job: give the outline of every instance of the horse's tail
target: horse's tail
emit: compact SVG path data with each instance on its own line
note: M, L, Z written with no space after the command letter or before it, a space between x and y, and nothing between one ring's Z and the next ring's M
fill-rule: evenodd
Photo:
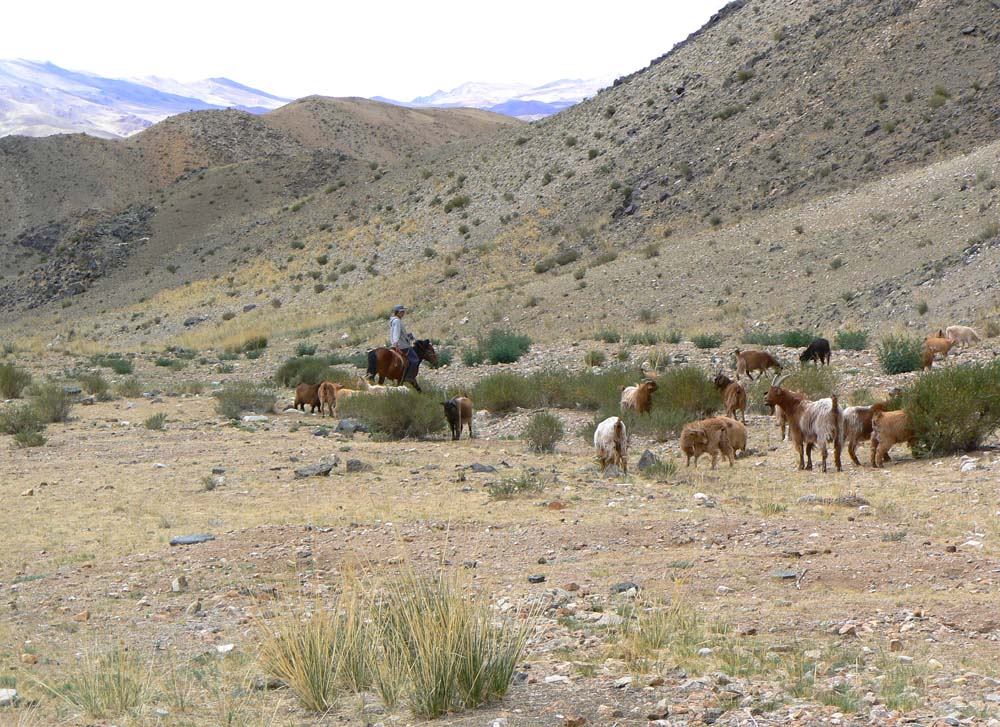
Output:
M375 349L367 351L367 359L368 363L367 370L367 377L370 379L374 378L377 372L377 354Z

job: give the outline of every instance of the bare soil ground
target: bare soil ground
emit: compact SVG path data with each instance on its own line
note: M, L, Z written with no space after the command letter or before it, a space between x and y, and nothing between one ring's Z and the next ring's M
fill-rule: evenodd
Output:
M22 707L0 709L0 724L415 724L405 707L387 714L371 699L345 697L338 712L320 717L300 710L287 690L254 689L263 675L255 661L261 623L292 608L334 597L346 573L389 575L406 566L423 573L457 569L501 611L540 610L518 681L500 704L438 720L441 725L572 725L579 716L592 725L967 724L995 724L1000 702L996 657L1000 623L995 607L1000 576L1000 454L994 446L970 455L977 466L963 473L961 457L916 461L900 447L884 472L845 463L843 473L800 472L769 416L750 415L750 453L730 467L681 469L666 481L599 475L589 445L575 432L591 415L564 411L568 435L554 455L534 455L511 433L521 412L504 420L478 414L476 440L379 442L367 437L316 436L320 416L280 413L261 423L234 426L220 419L208 395L119 400L74 408L72 421L48 427L48 445L18 450L4 440L0 457L0 685L16 684ZM157 685L140 714L102 723L79 714L42 689L72 675L80 658L121 640L148 660ZM641 607L662 603L696 614L701 627L688 652L676 646L635 656L620 616L629 617L635 592L613 595L613 585L634 582ZM543 492L500 502L489 498L485 485L527 468L546 480ZM185 708L160 676L171 668L216 674L215 689L192 686ZM341 461L329 477L295 478L294 469L335 455ZM662 457L678 457L676 440L660 444L632 439L631 464L647 446ZM842 372L872 367L869 353L833 359ZM169 390L171 372L139 366L143 380ZM171 547L170 537L210 532L212 542ZM164 431L147 430L141 422L158 411L169 417ZM371 471L345 472L348 457L373 465ZM497 467L497 473L471 473L476 462ZM172 580L184 576L188 586L173 593ZM872 373L868 386L887 386Z

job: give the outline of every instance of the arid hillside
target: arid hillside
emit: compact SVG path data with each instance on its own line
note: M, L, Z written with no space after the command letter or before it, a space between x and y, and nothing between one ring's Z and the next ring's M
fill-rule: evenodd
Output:
M137 251L110 265L88 249L91 275L52 285L67 263L25 254L25 232L72 256L76 217L48 221L26 200L45 186L19 176L3 196L22 262L7 273L0 301L9 316L31 305L47 334L146 347L184 341L207 346L254 332L274 336L317 327L359 344L382 336L378 317L401 296L419 311L424 332L460 344L494 323L508 323L539 337L588 334L605 327L735 331L759 325L797 325L827 330L842 324L935 326L948 322L974 323L995 313L998 233L996 52L1000 36L1000 13L983 1L788 2L732 2L695 35L643 69L566 112L526 126L467 110L417 111L350 99L307 98L258 118L218 111L183 115L152 128L127 143L141 175L124 194L79 198L113 216L128 204L150 204L150 220L121 241ZM195 337L182 322L196 317L201 321Z

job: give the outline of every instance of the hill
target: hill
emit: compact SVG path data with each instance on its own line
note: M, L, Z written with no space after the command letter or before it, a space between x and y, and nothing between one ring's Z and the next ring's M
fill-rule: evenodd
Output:
M446 340L465 342L490 325L506 322L541 338L589 335L601 327L739 331L746 327L800 325L828 332L844 324L878 327L887 321L933 328L940 322L973 322L996 309L997 231L997 96L994 60L1000 20L988 3L956 5L938 0L785 3L732 2L686 42L587 101L539 122L506 129L500 121L481 133L432 131L444 144L425 144L415 130L435 129L433 116L398 116L403 110L352 100L305 99L254 120L253 138L281 138L259 179L281 179L270 206L215 178L237 159L224 145L228 132L208 132L221 116L197 116L209 125L184 143L157 142L164 178L203 159L213 165L168 190L177 219L195 219L209 192L232 209L198 232L169 238L171 254L157 263L177 267L176 282L132 266L99 285L99 297L126 305L111 323L88 296L55 317L65 326L97 316L97 337L131 330L128 346L182 339L205 346L252 330L278 335L299 329L307 311L311 325L359 343L381 339L380 314L401 296L419 311L421 329ZM124 290L142 275L169 289L143 303ZM313 155L324 148L364 162L324 171ZM179 323L195 314L211 322L192 338ZM234 318L224 314L250 306L257 309ZM137 331L129 319L156 320ZM212 265L205 248L228 263Z

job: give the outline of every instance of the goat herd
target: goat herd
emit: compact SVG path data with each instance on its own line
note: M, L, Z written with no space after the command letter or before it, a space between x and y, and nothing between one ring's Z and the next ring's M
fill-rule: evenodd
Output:
M860 466L856 448L861 441L871 441L871 466L880 467L890 458L889 451L896 443L911 443L915 434L906 410L886 411L887 403L841 408L836 395L811 402L806 395L780 386L791 374L783 374L780 362L767 352L735 349L737 381L735 382L720 371L713 381L723 400L724 414L685 424L681 432L680 447L689 466L704 454L710 454L713 470L721 453L733 467L736 453L747 449L747 434L745 423L747 392L739 380L744 375L752 381L755 371L761 376L770 369L777 371L763 400L779 421L783 441L787 430L799 459L799 469L812 469L812 449L819 447L823 471L827 472L828 444L832 444L836 469L842 471L841 455L844 444L853 463ZM603 471L612 463L627 473L627 431L621 417L609 417L599 424L594 435L594 446ZM976 332L967 326L951 326L925 339L922 354L923 369L930 369L936 355L946 356L954 344L965 345L981 341ZM656 376L643 370L643 382L623 388L620 403L622 411L633 410L640 414L651 412L652 395L657 389ZM829 341L818 337L800 354L800 361L829 365L831 353Z
M705 453L711 456L711 467L715 469L720 453L733 467L736 453L747 450L746 418L747 391L739 381L744 375L752 381L756 372L759 378L772 369L776 372L764 401L779 421L783 441L787 430L799 459L799 469L812 469L812 452L818 446L822 459L822 470L827 472L828 444L832 444L836 469L842 471L841 455L844 444L853 463L860 466L856 448L861 441L871 441L871 466L881 468L894 444L911 442L915 434L906 411L886 411L887 403L841 408L836 395L811 402L805 394L780 386L791 374L782 374L782 366L775 357L764 351L736 349L736 381L720 371L713 381L723 401L724 414L688 423L681 430L680 445L688 467ZM295 408L305 411L305 406L339 419L342 400L360 394L375 395L388 392L390 388L359 377L356 390L327 380L319 384L302 383L295 390ZM614 464L627 474L628 433L622 417L612 416L599 423L594 432L593 443L602 471ZM946 356L953 346L970 344L981 340L973 329L965 326L951 326L925 339L922 354L923 368L930 369L936 355ZM620 407L623 412L630 410L640 415L651 413L653 393L657 390L656 374L643 366L643 381L621 389ZM464 427L472 438L473 401L465 395L442 402L453 440L458 440ZM800 361L829 365L831 354L829 341L818 337L800 354ZM409 392L406 386L396 386L391 391Z

